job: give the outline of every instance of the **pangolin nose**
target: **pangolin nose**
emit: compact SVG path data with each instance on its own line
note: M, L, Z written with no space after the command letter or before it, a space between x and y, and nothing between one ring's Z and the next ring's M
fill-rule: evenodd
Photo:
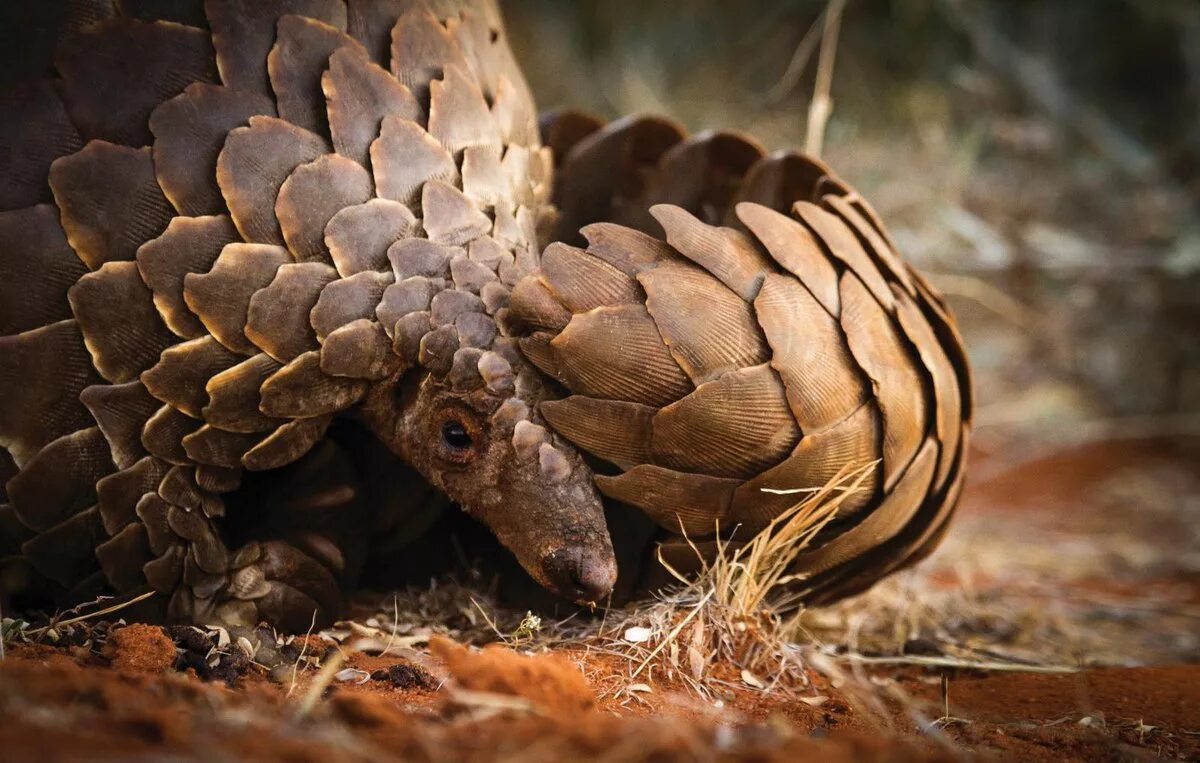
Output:
M616 582L616 565L612 555L576 547L562 549L547 556L542 565L547 576L561 595L581 604L598 603L607 598Z

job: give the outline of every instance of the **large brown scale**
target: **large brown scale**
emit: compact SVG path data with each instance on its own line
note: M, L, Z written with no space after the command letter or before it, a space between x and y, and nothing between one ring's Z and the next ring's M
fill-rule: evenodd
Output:
M688 137L668 119L625 119L606 125L575 113L537 117L493 2L441 0L93 0L66 4L53 62L4 94L0 114L0 591L22 602L72 604L106 595L145 597L130 616L302 628L335 617L370 552L404 553L443 494L489 528L537 582L570 601L599 602L611 592L618 571L600 494L642 510L662 528L655 539L677 559L721 527L745 539L797 501L791 491L820 487L845 468L867 469L866 480L795 567L808 602L844 597L928 553L944 532L962 483L970 405L968 368L952 318L928 284L902 260L872 209L822 163L794 153L766 155L751 139L723 132ZM379 457L342 447L336 433L344 421L372 435Z

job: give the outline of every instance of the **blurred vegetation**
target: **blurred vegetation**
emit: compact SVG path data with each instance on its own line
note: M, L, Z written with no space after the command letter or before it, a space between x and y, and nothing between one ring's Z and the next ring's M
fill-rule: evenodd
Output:
M1094 425L1106 430L1197 428L1200 418L1200 5L1189 0L1061 0L1035 3L1006 0L849 0L842 19L824 158L876 205L907 255L948 294L962 324L976 368L981 433L1003 438L1088 436ZM653 111L674 116L693 130L716 128L749 131L771 148L802 148L826 2L757 0L745 2L642 0L509 0L503 3L514 47L543 109L574 105L606 116Z

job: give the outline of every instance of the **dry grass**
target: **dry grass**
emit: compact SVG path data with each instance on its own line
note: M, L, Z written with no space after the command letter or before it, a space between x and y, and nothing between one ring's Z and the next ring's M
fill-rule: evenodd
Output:
M804 575L793 570L795 560L834 517L845 500L862 488L875 464L843 468L827 485L815 490L796 491L800 500L744 545L718 539L714 553L709 557L693 544L701 570L688 578L663 563L680 584L658 592L653 599L606 611L601 620L572 620L547 626L530 641L538 646L576 648L617 658L626 665L625 681L610 685L606 691L633 701L655 681L679 682L701 697L711 696L713 688L732 683L741 688L762 691L803 688L810 684L799 651L791 641L800 617Z

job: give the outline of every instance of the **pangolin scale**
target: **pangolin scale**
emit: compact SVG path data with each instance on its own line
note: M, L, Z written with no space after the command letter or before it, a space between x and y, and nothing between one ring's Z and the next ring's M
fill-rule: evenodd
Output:
M847 465L866 469L863 483L797 565L807 602L824 602L853 593L929 552L944 532L962 484L971 406L968 367L953 320L937 293L901 259L874 211L824 164L796 153L767 154L751 138L725 132L689 135L666 118L626 118L607 125L574 111L538 118L493 3L452 0L94 0L71 3L48 70L4 93L0 146L0 590L25 601L76 603L104 595L141 598L136 617L304 628L337 615L368 550L418 536L430 485L488 526L536 581L569 600L598 601L612 590L617 568L601 496L638 507L659 525L663 552L678 563L722 527L739 542L797 501L783 490L818 489ZM364 485L360 461L339 444L339 425L350 420L394 457Z

